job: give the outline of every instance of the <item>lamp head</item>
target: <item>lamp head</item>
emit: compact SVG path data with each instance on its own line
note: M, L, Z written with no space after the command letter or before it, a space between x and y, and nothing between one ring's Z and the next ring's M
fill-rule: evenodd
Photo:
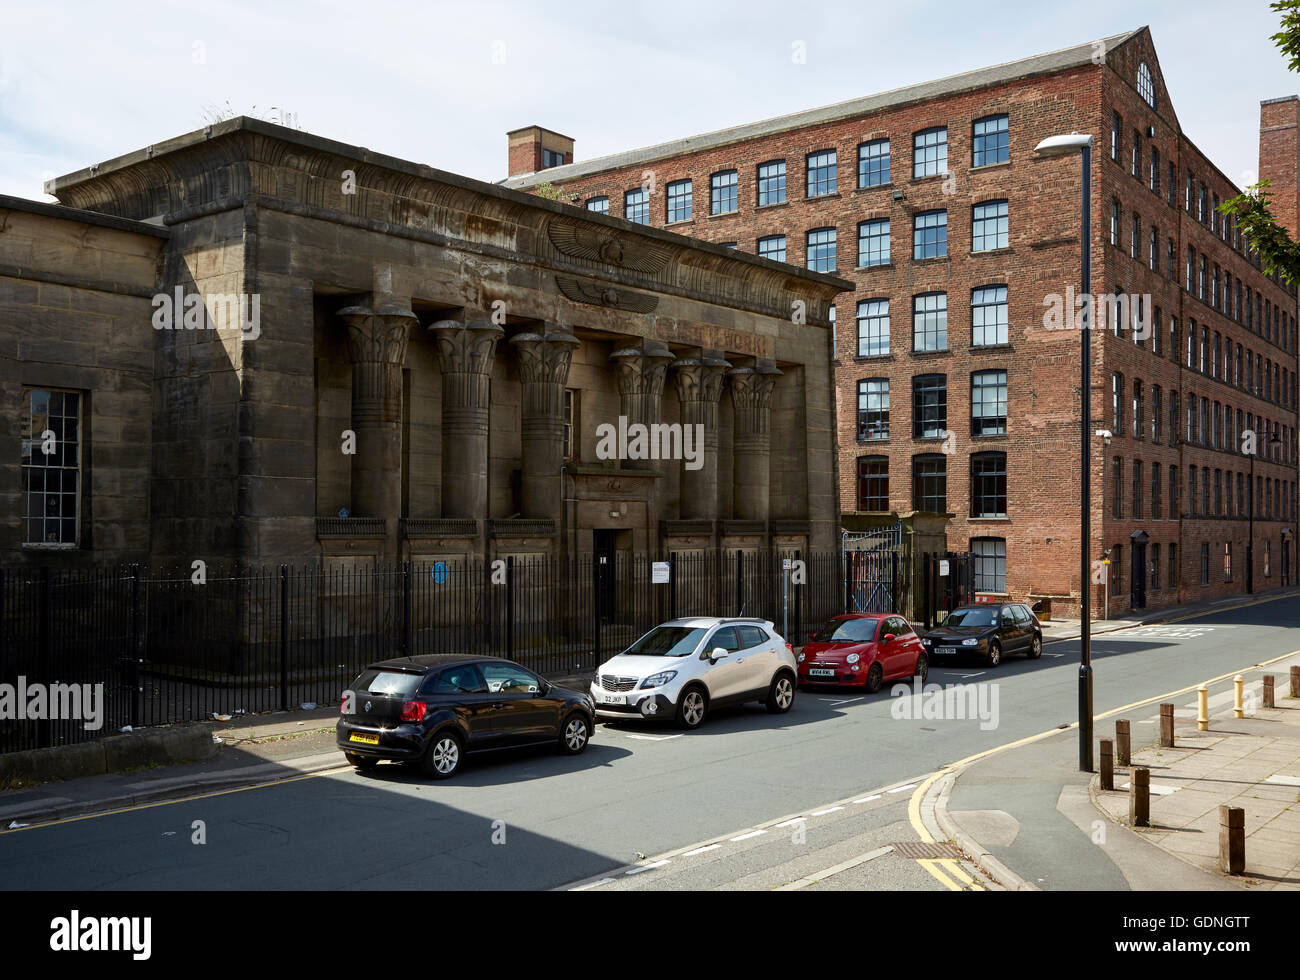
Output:
M1036 155L1043 157L1056 157L1070 155L1080 152L1086 147L1091 147L1093 142L1092 134L1081 134L1075 133L1053 136L1042 140L1035 148Z

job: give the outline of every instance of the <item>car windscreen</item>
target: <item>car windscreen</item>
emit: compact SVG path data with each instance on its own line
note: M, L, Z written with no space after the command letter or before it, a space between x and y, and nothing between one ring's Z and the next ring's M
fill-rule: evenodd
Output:
M997 607L989 608L975 608L954 610L945 619L941 625L945 627L988 627L996 625L997 621L996 614Z
M815 635L816 642L871 642L874 638L877 623L876 619L830 619Z
M677 626L659 626L649 632L622 652L627 655L658 656L686 656L696 649L706 632L705 628Z
M362 673L353 686L353 690L358 692L390 697L400 697L404 698L413 696L425 675L418 673L369 669Z

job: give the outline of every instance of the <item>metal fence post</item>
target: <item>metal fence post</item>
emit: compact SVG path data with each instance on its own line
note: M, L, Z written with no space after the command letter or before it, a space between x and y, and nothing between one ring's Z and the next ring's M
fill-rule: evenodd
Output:
M509 555L506 560L506 655L508 659L513 659L514 651L514 619L515 579L514 575L515 563L514 555Z
M794 645L798 647L802 629L801 606L802 602L802 581L796 581L794 585L794 619L795 625L794 634L795 638ZM800 567L798 563L802 561L801 550L795 550L796 569ZM807 575L800 575L801 580Z
M138 564L132 567L132 581L131 618L132 640L127 662L128 670L127 680L131 690L130 721L132 728L140 727L140 717L142 709L142 688L140 680L140 671L146 639L143 627L144 614L141 569Z
M48 567L42 566L40 573L41 592L39 629L41 656L41 675L51 669L53 663L52 648L52 608L53 597L51 576ZM36 742L38 748L49 747L52 743L51 723L49 719L41 719L36 726Z
M280 640L279 648L280 668L280 710L285 711L289 710L289 638L288 619L289 597L289 572L287 564L281 564L279 568L280 590Z
M594 644L595 666L599 665L601 658L601 644L600 575L600 567L599 556L592 554L592 569L593 573L592 586L592 600L591 607L593 612L594 626Z
M402 564L403 584L403 644L402 648L405 655L410 656L412 651L411 641L412 637L411 609L412 601L412 584L410 572L411 561L407 560Z
M899 564L899 557L897 551L891 551L890 555L891 577L891 607L890 611L894 613L898 613L899 582L898 584Z
M744 552L738 549L736 552L737 566L736 575L736 616L743 615L744 605L743 580L744 574Z
M670 588L669 592L670 604L670 619L677 619L677 553L673 552L669 556L669 580Z

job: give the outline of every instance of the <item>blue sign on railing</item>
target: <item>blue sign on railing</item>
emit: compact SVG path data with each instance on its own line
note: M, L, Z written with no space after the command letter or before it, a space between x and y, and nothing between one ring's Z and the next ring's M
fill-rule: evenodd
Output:
M448 575L447 563L439 561L432 566L432 578L436 584L443 584L447 581Z

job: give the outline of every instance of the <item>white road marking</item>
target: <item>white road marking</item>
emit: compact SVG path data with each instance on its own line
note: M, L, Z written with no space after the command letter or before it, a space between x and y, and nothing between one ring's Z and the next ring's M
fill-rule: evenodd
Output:
M633 868L623 872L628 876L639 874L643 872L669 864L670 862L665 859L646 865Z
M882 798L881 794L875 794L862 798L851 801L855 804L860 804L870 802Z
M916 783L912 783L906 785L887 790L886 792L892 794L902 792L916 788Z
M730 842L738 842L753 838L765 834L766 830L756 830L736 837L730 838Z
M778 828L783 828L800 824L806 822L806 818L802 817L798 817L775 825Z
M1268 777L1265 781L1267 783L1289 786L1300 786L1300 777L1276 774Z
M629 738L642 740L661 741L668 740L681 737L681 733L668 736L652 736L630 733L624 733Z
M605 884L613 882L615 879L608 877L569 889L571 891L582 891L598 887Z
M1060 658L1066 655L1062 653L1049 653L1045 656L1056 658Z
M860 696L858 697L832 702L832 706L836 705L855 702L856 701L864 700L864 697Z
M696 848L685 852L681 856L686 857L693 856L713 850L721 848L721 844L716 843Z
M844 809L844 806L833 806L828 808L812 812L810 815L816 817L824 815Z
M978 672L960 675L964 678L967 678L981 676L987 672L983 671Z
M832 876L888 854L892 852L892 846L887 845L854 858L782 886L776 889L777 891L796 890L826 879Z

